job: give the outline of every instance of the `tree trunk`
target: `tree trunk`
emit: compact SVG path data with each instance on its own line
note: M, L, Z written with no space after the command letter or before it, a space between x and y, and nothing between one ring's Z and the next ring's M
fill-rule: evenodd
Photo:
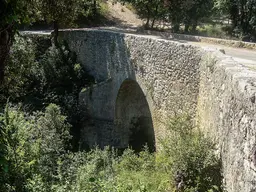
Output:
M147 18L146 22L145 27L147 29L149 29L150 15L150 9L147 4L146 8L147 12L147 17L146 20Z
M156 19L154 17L152 21L151 28L153 29L155 22Z
M1 85L4 79L4 75L5 69L6 64L10 49L13 37L14 37L14 33L13 32L12 27L11 27L4 29L0 29L0 83Z
M185 27L184 32L187 33L188 33L189 28L189 24L185 24Z
M192 32L195 33L196 32L197 24L193 24L192 27Z
M194 20L192 24L192 32L195 33L196 32L197 24L198 26L198 21L196 20Z
M176 33L179 32L180 28L180 23L174 22L172 22L172 32Z
M95 0L93 0L93 16L95 17L97 14L97 1Z
M53 33L54 37L54 45L57 46L58 46L58 41L59 27L58 21L54 21L54 35Z
M158 5L156 5L155 14L154 14L151 26L152 30L153 29L155 22L155 21L158 16Z
M239 15L239 11L237 5L234 0L232 0L231 3L231 5L229 9L230 17L231 15L232 27L233 29L237 27L239 18L238 19Z
M145 26L145 29L148 29L149 28L149 24L150 18L148 16L147 19Z

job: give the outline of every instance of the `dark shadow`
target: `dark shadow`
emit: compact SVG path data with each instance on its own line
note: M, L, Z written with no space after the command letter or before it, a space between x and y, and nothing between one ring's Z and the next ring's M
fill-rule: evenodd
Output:
M116 135L120 140L119 146L126 147L131 147L135 152L139 152L143 150L146 144L148 147L150 152L155 152L155 138L152 120L151 114L148 103L144 94L137 82L133 80L125 80L122 84L119 90L116 101L115 112L115 129L118 134Z

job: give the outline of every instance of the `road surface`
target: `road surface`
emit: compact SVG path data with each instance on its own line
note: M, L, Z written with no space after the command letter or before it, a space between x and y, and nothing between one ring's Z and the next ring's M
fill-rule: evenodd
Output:
M242 48L234 48L221 45L204 43L198 42L187 42L190 44L202 47L209 47L214 49L214 48L218 50L222 49L224 50L226 55L230 56L236 61L247 66L255 65L254 67L256 68L256 52L255 50L251 50Z

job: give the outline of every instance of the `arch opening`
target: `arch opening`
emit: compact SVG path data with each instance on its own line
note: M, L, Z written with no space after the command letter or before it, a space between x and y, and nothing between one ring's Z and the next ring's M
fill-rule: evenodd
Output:
M122 84L119 90L116 101L115 110L115 138L118 138L118 144L117 144L119 148L125 148L130 147L136 152L141 152L146 144L148 147L150 152L155 152L155 136L153 126L152 118L148 103L144 94L142 90L136 81L132 80L125 80Z

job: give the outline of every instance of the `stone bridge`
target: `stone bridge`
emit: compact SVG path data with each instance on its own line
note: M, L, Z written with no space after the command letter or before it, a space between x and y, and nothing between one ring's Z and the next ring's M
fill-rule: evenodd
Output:
M70 49L76 52L79 60L96 80L95 85L83 90L80 95L81 106L84 110L85 114L84 128L81 133L84 145L92 146L96 144L102 147L108 145L124 148L129 145L139 151L146 142L153 152L158 146L158 138L165 136L169 119L175 115L185 113L195 117L198 125L206 135L212 137L217 144L222 159L224 179L227 191L234 192L256 192L256 131L255 127L256 119L255 97L256 89L256 71L245 67L236 62L232 58L221 53L207 48L203 49L194 46L172 41L137 35L126 34L97 30L78 30L74 31L64 31L60 33L60 37L68 42Z

